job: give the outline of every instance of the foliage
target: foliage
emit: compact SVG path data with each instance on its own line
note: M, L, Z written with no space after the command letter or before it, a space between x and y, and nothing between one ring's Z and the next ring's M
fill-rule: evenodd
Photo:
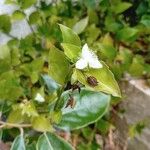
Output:
M4 14L0 16L0 31L12 38L7 44L0 47L0 85L1 89L0 94L1 117L0 126L3 130L2 139L5 141L14 141L11 149L66 149L73 149L71 145L56 135L56 131L63 130L73 130L82 128L90 124L99 121L95 124L98 129L103 129L102 133L107 133L107 129L111 125L106 121L100 120L108 112L110 107L111 97L122 97L115 78L121 79L126 72L136 77L143 76L149 78L150 72L149 57L150 53L148 44L150 40L150 23L149 19L150 7L150 2L147 0L133 2L132 0L126 1L116 0L100 0L72 1L70 0L50 3L43 1L38 2L35 0L6 0L6 4L14 4L20 7L10 15ZM89 47L95 51L103 67L97 69L88 67L82 70L76 68L75 65L82 52L82 46L87 42ZM12 23L21 20L25 20L30 26L32 33L23 38L19 39L10 34ZM34 11L27 15L26 10L34 6ZM21 133L13 132L14 128L20 129ZM92 137L89 144L92 148ZM83 131L84 136L89 133ZM90 83L87 79L93 80ZM9 135L9 139L5 138Z

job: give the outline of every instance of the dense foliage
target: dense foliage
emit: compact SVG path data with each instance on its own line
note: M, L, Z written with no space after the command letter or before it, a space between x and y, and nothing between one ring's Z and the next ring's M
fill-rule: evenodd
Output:
M150 4L149 0L137 1L131 0L125 1L117 0L98 0L74 1L68 0L59 2L55 1L50 2L31 0L6 0L7 4L17 5L18 9L11 15L4 14L0 16L0 31L12 39L5 45L0 46L0 104L1 108L0 133L3 141L14 141L11 147L12 150L26 150L37 149L41 150L56 149L73 149L72 146L56 134L62 130L69 131L82 128L98 121L95 125L102 132L107 132L107 128L111 125L103 119L100 119L109 112L112 103L117 103L118 99L121 95L118 85L115 79L121 79L126 72L138 78L142 76L148 80L150 75L150 48L148 44L150 41ZM31 29L32 33L25 37L20 39L10 34L12 23L16 22L22 20L26 20ZM95 149L91 146L97 146L97 144L92 142L93 134L89 140L88 137L91 132L91 128L84 128L82 135L90 141L88 145L89 149ZM97 67L90 61L86 57L82 52L86 42L89 46L89 57L103 67ZM25 10L31 7L34 7L34 11L27 15ZM77 68L77 62L80 60L84 61ZM83 149L87 146L82 144L79 149Z

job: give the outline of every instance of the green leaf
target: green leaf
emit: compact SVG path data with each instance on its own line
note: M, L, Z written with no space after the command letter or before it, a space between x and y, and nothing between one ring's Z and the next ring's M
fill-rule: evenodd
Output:
M128 48L124 48L120 50L116 58L116 60L120 61L122 63L120 65L123 70L124 71L128 71L129 68L132 62L133 55L131 51L132 50L126 49Z
M101 63L103 64L103 68L98 69L94 69L90 68L90 69L84 72L83 72L79 70L74 70L74 72L73 76L80 82L88 88L95 91L101 91L106 93L111 94L114 96L119 97L121 97L121 95L119 87L115 79L113 74L112 73L109 69L107 65L102 62ZM88 76L92 76L96 78L98 82L98 85L94 87L90 86L87 82L87 77L90 77Z
M30 63L26 63L20 66L20 68L19 68L21 73L26 76L29 76L31 79L32 83L34 83L38 81L40 72L41 72L43 67L44 61L43 57L38 57L40 58L37 58L31 62Z
M124 28L118 31L116 35L116 38L119 40L127 42L132 42L136 39L138 34L138 30L134 28L129 27L125 27L127 28Z
M65 55L73 62L77 61L79 57L81 52L81 48L75 45L67 43L61 43L62 48L63 47Z
M20 135L16 137L12 145L10 150L25 150L25 146L24 139L22 135Z
M23 95L23 90L19 83L19 81L15 76L13 71L9 71L9 72L4 73L0 75L0 88L1 86L0 95L0 100L16 100L21 96Z
M54 134L50 133L45 133L39 137L36 148L38 149L36 150L73 150L72 146L64 140L63 139L59 137Z
M100 49L99 51L101 55L100 56L101 58L108 59L108 61L113 60L116 56L117 52L115 48L112 46L110 45L100 44L98 45Z
M113 16L113 14L112 13L108 14L105 18L105 22L106 30L112 32L116 33L118 31L123 28L123 24L120 22L119 21L117 22Z
M0 46L0 74L9 70L11 66L11 57L10 50L7 45L2 45L4 46Z
M142 76L144 72L144 60L142 56L137 55L137 56L134 57L131 65L129 69L129 73L133 76L138 76L136 77L141 76Z
M26 145L26 150L36 150L36 143L34 142L28 145Z
M50 50L49 57L50 68L49 69L49 74L55 81L56 79L56 82L60 84L64 84L65 81L67 76L68 76L69 70L70 70L69 63L65 56L63 52L56 48L54 48Z
M84 31L88 24L88 17L82 19L73 26L73 31L77 33L78 34L80 34Z
M30 24L34 24L38 22L40 18L40 13L37 11L33 12L29 17L29 22Z
M82 130L82 133L85 139L90 140L92 131L93 129L88 126L86 128L85 126Z
M12 66L16 66L20 64L21 60L20 62L20 54L19 49L15 48L11 50L11 64Z
M0 30L2 30L2 32L9 33L11 29L11 24L10 17L7 15L0 15Z
M77 46L81 46L81 42L79 37L78 37L77 33L74 32L74 31L67 27L63 25L59 24L62 34L63 39L63 43L67 43L76 45Z
M105 114L108 109L110 100L110 96L99 92L96 92L85 89L82 89L80 93L78 91L74 92L73 96L76 103L74 108L67 107L66 109L65 106L62 110L63 115L60 124L59 123L58 127L65 130L73 130L81 128L86 126L97 121L98 120ZM65 92L63 96L66 104L69 98L69 92Z
M19 3L22 8L22 9L26 9L30 7L34 4L35 4L37 0L23 0L19 1Z
M20 109L15 109L17 110L12 110L9 115L7 121L7 122L12 123L18 123L18 124L23 122L24 120L22 113L22 110Z
M149 6L148 1L141 1L136 9L136 14L139 16L143 15L147 13L149 9Z
M55 111L51 112L51 116L50 114L51 118L51 122L57 124L61 121L62 116L62 112L60 111Z
M88 11L89 23L92 24L96 25L100 22L99 21L98 15L95 10L91 9L88 9ZM88 27L89 29L89 26Z
M96 5L96 0L85 0L87 1L83 1L83 2L87 8L91 9L95 9Z
M27 102L19 104L18 108L17 105L16 104L17 109L19 109L17 108L21 109L21 112L23 116L24 114L28 116L29 117L34 117L38 116L38 114L35 106L33 102L29 101L27 101Z
M12 19L15 20L21 20L25 18L25 14L22 12L18 10L16 10L12 15Z
M113 44L113 40L110 35L108 32L107 35L106 33L103 39L101 44L100 42L98 45L99 51L101 55L100 54L100 58L105 59L109 61L111 61L116 57L117 53L116 49L115 49Z
M60 85L55 82L49 75L43 74L42 77L44 81L44 82L48 89L50 93L52 93L60 88Z
M16 5L18 3L14 0L5 0L4 3L5 4L15 4Z
M117 4L113 4L112 7L113 13L114 11L117 15L118 14L123 12L132 6L132 4L128 2L120 2Z
M147 27L149 27L150 29L150 16L148 15L143 15L140 22L141 23Z
M102 44L106 45L113 46L113 42L114 43L112 38L108 32L106 35L105 33L103 40L102 39Z
M96 128L103 134L107 134L110 128L111 124L109 122L102 119L100 120L96 123Z
M49 119L43 116L36 116L38 117L34 117L32 121L32 127L37 131L43 132L48 131L53 131L53 129L50 123Z
M8 46L6 45L4 45L0 47L0 59L4 59L8 57L10 57L10 50Z
M87 32L87 38L88 36L87 41L89 44L93 44L94 41L95 43L95 41L101 33L101 30L94 25L96 24L91 24L93 25L88 26L87 30L86 34Z

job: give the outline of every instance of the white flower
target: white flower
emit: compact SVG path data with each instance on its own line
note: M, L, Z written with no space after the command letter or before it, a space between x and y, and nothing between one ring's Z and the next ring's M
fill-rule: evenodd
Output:
M81 58L77 61L75 65L77 69L83 69L89 66L91 68L93 68L98 69L103 67L99 60L98 59L97 55L91 50L89 48L87 44L85 44L82 49Z
M41 94L39 93L37 93L35 99L36 101L40 102L44 102L45 100Z

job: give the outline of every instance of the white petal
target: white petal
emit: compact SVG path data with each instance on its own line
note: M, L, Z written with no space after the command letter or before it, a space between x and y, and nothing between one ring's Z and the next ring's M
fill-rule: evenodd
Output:
M40 102L44 102L45 100L41 94L39 93L37 93L35 99L36 101Z
M91 58L92 56L92 55L89 48L87 44L84 44L83 48L82 49L82 58L87 60Z
M89 48L87 44L87 43L83 45L82 50L83 51L89 50Z
M88 64L87 61L82 58L78 60L75 65L77 69L82 69L86 68Z
M104 67L103 66L99 61L98 59L93 60L95 59L91 59L89 62L89 67L97 69L100 68Z

